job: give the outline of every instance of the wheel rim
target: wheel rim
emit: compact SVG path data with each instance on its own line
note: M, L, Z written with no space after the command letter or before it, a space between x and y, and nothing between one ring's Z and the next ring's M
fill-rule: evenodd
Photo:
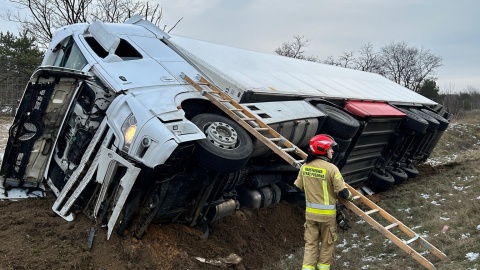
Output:
M227 124L222 122L213 122L207 127L206 134L210 142L216 146L220 148L229 149L233 149L238 141L238 135L234 128Z

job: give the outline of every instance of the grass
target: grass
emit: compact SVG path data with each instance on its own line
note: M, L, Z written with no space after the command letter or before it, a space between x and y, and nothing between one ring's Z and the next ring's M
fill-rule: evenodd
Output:
M386 192L374 195L378 205L409 227L447 255L447 260L441 261L426 250L413 244L414 249L434 264L437 269L480 269L480 168L478 164L480 159L480 118L476 111L460 119L454 119L442 137L427 163L419 167L420 175ZM350 211L346 212L352 226L348 231L339 231L339 239L336 245L332 269L425 269L419 263L364 221ZM303 247L292 254L289 254L277 264L270 266L264 269L299 269L302 263ZM402 239L408 240L408 237L398 230L392 229L394 233ZM441 231L447 226L446 232ZM381 219L376 218L380 223Z

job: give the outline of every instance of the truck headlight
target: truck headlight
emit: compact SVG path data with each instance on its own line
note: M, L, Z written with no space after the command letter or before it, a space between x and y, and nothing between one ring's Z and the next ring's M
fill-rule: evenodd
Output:
M124 136L124 145L122 150L126 152L129 150L134 137L137 129L137 123L136 119L133 114L130 114L122 125L121 130Z

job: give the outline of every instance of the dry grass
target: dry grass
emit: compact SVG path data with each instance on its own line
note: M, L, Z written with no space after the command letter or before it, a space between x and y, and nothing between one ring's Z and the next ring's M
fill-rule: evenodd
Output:
M375 195L378 205L390 213L447 255L447 260L441 261L422 247L412 246L439 269L480 269L480 167L478 163L480 159L480 117L476 112L459 119L453 120L449 128L439 142L427 164L420 167L421 175L415 179L411 179L387 192ZM331 269L424 269L419 263L352 212L346 211L353 228L347 231L340 231L335 251L335 261ZM264 269L299 269L302 263L303 249L299 249L277 264ZM402 239L409 240L405 235L397 230L392 231ZM450 227L445 233L441 232L445 225Z

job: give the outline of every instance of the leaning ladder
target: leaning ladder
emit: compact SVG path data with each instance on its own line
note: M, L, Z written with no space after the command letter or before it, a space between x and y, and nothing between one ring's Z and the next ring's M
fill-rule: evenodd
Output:
M223 111L273 151L294 167L300 168L307 156L307 154L262 121L255 115L245 109L228 95L199 75L196 82L186 75L182 73L182 78ZM431 244L377 205L349 185L345 184L352 194L357 202L359 201L371 210L364 211L355 204L345 200L341 200L344 205L384 235L427 269L436 269L433 264L410 246L413 243L418 243L425 247L428 251L442 260L446 258L446 255ZM410 240L402 240L389 229L398 228L411 238ZM370 216L377 212L384 219L391 223L385 227ZM293 153L301 159L295 157L290 153Z
M250 133L294 167L300 168L306 156L304 152L291 142L285 138L276 131L262 121L255 115L245 109L228 95L202 77L198 78L198 83L182 73L182 78L218 107L225 113L238 123Z

